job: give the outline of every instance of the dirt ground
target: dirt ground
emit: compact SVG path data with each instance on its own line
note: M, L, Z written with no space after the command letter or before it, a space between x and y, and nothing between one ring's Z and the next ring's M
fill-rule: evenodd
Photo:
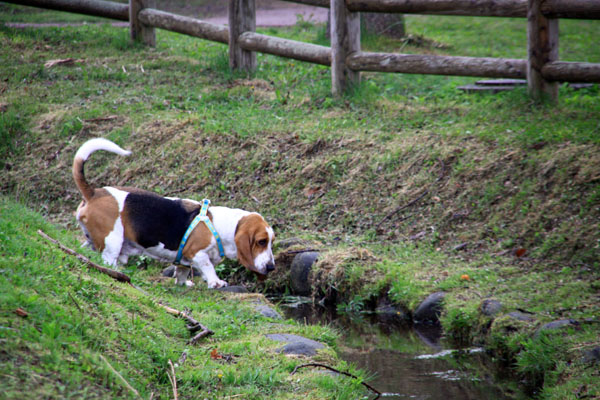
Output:
M256 14L257 26L265 27L286 26L290 26L295 24L299 18L315 23L325 23L327 20L328 12L328 8L317 7L282 1L272 0L256 0ZM182 15L198 18L214 24L225 25L228 23L228 17L227 2L215 1L201 1L183 2L173 1L165 4L158 4L157 8ZM51 22L47 23L8 23L5 25L14 28L37 27L51 27L71 25L80 25L80 23L70 23ZM115 22L111 25L118 26L127 26L128 22Z

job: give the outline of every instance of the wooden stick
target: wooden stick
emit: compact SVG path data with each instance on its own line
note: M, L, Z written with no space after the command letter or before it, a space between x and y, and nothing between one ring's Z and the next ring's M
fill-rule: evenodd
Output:
M190 344L194 344L198 341L203 338L214 334L214 332L203 325L188 314L173 308L160 303L157 304L168 312L168 313L184 319L188 322L187 329L193 334L200 330L200 332L191 338L189 342Z
M138 398L141 397L138 391L129 384L118 371L115 370L105 357L101 354L99 354L100 358L106 363L109 368L124 384L127 388L135 394Z
M90 259L63 245L58 241L45 234L41 229L36 232L45 239L54 244L58 246L62 251L66 253L74 256L91 267L101 272L110 276L114 279L123 282L131 284L131 278L127 275L118 271L111 269L103 267L91 261Z
M178 400L177 386L175 372L174 366L170 359L169 358L168 363L171 368L171 372L170 374L167 370L167 374L172 385L173 390L174 400Z
M309 367L321 367L329 370L358 380L359 378L349 373L342 371L336 369L330 366L324 364L316 363L309 363L296 366L290 375L294 375L300 368ZM360 383L377 395L373 400L377 399L381 396L381 392L365 382L361 381Z

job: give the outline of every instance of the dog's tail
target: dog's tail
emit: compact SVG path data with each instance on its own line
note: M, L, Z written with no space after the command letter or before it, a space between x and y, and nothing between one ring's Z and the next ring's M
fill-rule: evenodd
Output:
M126 156L131 154L131 151L125 150L120 147L116 144L106 139L100 138L95 138L86 142L80 147L75 155L72 172L75 183L86 201L89 201L93 195L94 189L87 181L84 174L84 165L89 156L96 151L103 150Z

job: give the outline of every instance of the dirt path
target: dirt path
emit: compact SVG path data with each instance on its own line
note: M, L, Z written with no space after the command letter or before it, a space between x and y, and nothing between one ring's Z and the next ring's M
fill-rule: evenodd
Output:
M258 0L256 5L257 9L256 14L257 26L264 27L290 26L295 24L299 18L315 23L326 23L329 9L280 1L266 0L262 1ZM218 5L206 5L198 7L188 7L169 9L167 11L176 13L201 19L214 24L227 25L228 21L226 6ZM39 28L50 27L77 26L91 23L73 23L51 22L49 23L6 23L5 26L13 28L22 28L35 27ZM114 22L110 25L121 27L129 26L127 22Z

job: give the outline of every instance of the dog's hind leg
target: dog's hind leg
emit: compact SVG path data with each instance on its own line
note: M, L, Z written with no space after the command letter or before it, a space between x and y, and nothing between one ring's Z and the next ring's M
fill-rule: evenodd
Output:
M120 217L118 217L114 224L113 229L108 236L106 236L104 243L104 248L102 251L102 257L105 263L112 266L117 266L117 260L120 256L124 241L124 228Z

